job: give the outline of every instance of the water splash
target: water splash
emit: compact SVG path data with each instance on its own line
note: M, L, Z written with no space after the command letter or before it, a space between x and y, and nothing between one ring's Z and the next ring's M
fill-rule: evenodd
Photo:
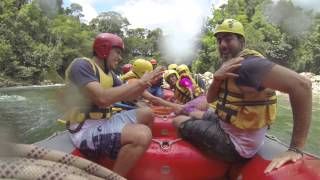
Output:
M13 102L22 101L26 101L27 99L26 97L15 95L3 95L1 96L0 97L0 102Z

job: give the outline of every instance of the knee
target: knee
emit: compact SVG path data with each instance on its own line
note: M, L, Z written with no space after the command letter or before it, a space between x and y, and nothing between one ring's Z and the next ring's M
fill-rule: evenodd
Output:
M148 127L144 125L139 125L136 129L134 133L133 134L133 144L140 146L142 146L146 148L148 147L152 139L152 133L149 127Z
M178 118L174 118L172 122L174 127L177 128L178 128L180 124L178 120L176 119Z
M153 110L152 112L151 108L141 108L137 110L137 115L140 119L144 119L143 120L147 125L150 122L152 122L154 117Z
M178 128L182 122L183 122L189 119L189 117L187 116L176 116L178 117L174 118L172 124L173 122L174 127Z

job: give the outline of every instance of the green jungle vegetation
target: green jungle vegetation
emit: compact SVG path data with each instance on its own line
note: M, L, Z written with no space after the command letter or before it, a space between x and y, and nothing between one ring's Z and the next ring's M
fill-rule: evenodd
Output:
M64 71L70 62L77 57L92 57L92 43L95 36L101 32L108 32L117 34L124 39L126 47L121 64L125 64L136 58L141 57L147 59L155 58L164 66L171 62L164 56L159 47L159 41L165 36L161 28L151 30L142 28L133 29L129 28L130 23L127 18L116 12L111 11L100 13L99 16L86 23L80 21L83 16L82 7L78 4L74 3L67 7L62 6L63 0L56 0L53 6L42 0L1 0L0 7L0 87L21 84L39 84L45 80L49 80L54 83L59 83L63 82ZM208 17L206 23L201 28L202 32L197 39L197 45L198 49L196 57L190 66L194 72L201 73L208 71L212 72L220 66L220 62L215 39L213 35L214 27L225 18L235 18L245 25L247 48L258 50L270 60L299 72L305 71L320 74L320 14L310 10L305 10L294 5L291 1L281 0L274 4L269 0L229 0L227 4L223 5L217 9L211 8L212 16Z

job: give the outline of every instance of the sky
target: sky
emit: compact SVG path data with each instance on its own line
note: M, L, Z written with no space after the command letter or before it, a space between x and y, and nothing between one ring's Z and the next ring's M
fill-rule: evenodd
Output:
M186 15L192 20L193 15L199 16L210 15L209 11L213 4L218 6L227 1L225 0L64 0L64 6L68 6L72 3L77 3L81 5L83 9L84 19L87 23L88 22L102 12L111 11L115 11L120 13L130 21L132 28L140 27L149 28L156 28L169 21L177 21L177 18L183 19L187 19Z
M82 7L84 16L83 21L88 22L102 12L113 11L119 12L123 16L127 18L130 24L129 28L146 28L151 30L157 28L161 28L168 37L161 44L162 48L170 58L174 59L173 62L180 63L182 58L191 60L193 58L188 58L195 54L195 39L199 34L205 18L212 15L211 10L213 6L218 7L227 2L227 0L64 0L64 7L70 6L71 3L79 3ZM294 4L307 9L312 9L316 11L320 11L320 0L291 0ZM279 0L274 0L272 1L276 2Z

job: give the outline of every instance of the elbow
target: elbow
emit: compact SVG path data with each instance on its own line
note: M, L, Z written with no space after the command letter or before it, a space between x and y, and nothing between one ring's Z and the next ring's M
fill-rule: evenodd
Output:
M302 89L308 92L312 92L312 82L308 79L304 77L302 77L299 83L299 87L304 88Z
M296 79L294 86L290 86L293 88L290 88L289 93L290 94L295 94L299 92L303 92L305 95L313 93L312 92L312 82L308 79L302 76L300 76L300 77Z
M100 107L106 107L112 104L111 102L112 101L106 98L98 98L94 101L95 105L96 105Z

